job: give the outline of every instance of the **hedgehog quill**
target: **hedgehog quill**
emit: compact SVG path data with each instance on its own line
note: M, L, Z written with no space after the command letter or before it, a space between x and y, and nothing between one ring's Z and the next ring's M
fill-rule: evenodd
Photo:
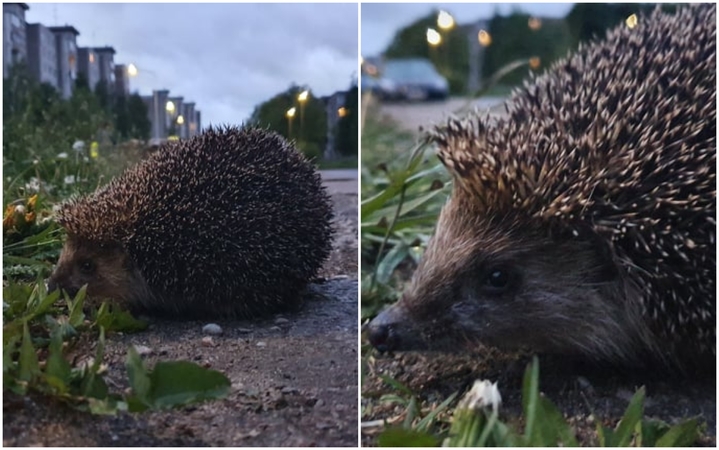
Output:
M57 221L67 230L67 239L56 268L48 283L50 289L63 288L72 295L87 283L88 297L109 298L136 310L175 316L260 316L297 305L303 288L315 276L331 250L331 204L315 166L279 135L262 129L225 127L206 130L203 134L185 141L165 143L158 152L87 197L72 200L62 205Z
M674 16L657 11L643 18L631 29L623 25L609 32L604 40L580 47L575 54L555 63L545 74L527 83L509 102L508 117L492 120L474 115L463 120L453 119L431 131L428 139L437 145L439 157L454 178L453 193L442 211L433 237L403 297L368 324L370 342L380 350L451 350L481 343L504 348L529 347L536 351L579 356L595 361L634 366L651 361L675 367L715 364L716 190L716 4L682 7Z

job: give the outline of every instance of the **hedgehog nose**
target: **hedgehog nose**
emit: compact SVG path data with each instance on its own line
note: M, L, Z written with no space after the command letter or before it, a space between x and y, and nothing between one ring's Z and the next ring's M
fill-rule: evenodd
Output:
M393 319L392 308L381 313L369 323L369 340L372 346L382 353L392 351L400 347L400 338L396 330L396 326Z

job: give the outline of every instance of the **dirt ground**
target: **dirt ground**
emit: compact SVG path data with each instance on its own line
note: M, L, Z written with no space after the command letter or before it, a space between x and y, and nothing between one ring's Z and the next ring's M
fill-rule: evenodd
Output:
M260 321L217 320L224 333L208 340L201 328L209 322L154 321L148 330L137 334L111 336L107 340L105 363L109 366L107 384L119 391L127 386L124 363L129 345L141 346L149 366L160 360L189 360L223 372L232 382L231 393L226 399L194 405L177 410L105 417L82 413L39 397L3 396L3 446L349 446L356 447L358 442L357 264L357 191L329 183L334 204L336 232L333 251L322 272L325 281L311 285L303 307L299 312L282 314Z

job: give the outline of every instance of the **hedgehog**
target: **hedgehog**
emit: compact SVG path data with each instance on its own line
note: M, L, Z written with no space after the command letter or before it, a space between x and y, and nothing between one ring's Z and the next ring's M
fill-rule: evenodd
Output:
M256 317L299 306L302 289L315 277L331 250L332 210L329 197L314 166L286 140L274 132L249 126L241 127L207 128L202 134L187 140L167 142L153 155L88 196L71 200L61 206L56 219L68 234L57 265L47 284L50 290L61 288L73 295L85 284L88 297L113 300L132 310L170 316Z
M437 148L439 159L453 176L453 188L424 254L400 300L380 313L367 327L370 343L380 351L424 350L447 351L488 347L559 355L610 367L659 366L672 369L715 364L715 298L716 6L707 4L682 8L672 16L658 10L639 19L635 27L620 26L552 65L543 75L532 78L512 94L504 117L492 118L475 112L462 119L451 117L428 132L425 140Z

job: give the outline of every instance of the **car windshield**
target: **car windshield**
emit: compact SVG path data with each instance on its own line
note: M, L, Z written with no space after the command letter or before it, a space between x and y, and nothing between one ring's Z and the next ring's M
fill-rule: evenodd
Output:
M426 60L396 60L386 62L382 75L383 77L394 80L401 81L426 82L434 82L440 77L430 62Z

